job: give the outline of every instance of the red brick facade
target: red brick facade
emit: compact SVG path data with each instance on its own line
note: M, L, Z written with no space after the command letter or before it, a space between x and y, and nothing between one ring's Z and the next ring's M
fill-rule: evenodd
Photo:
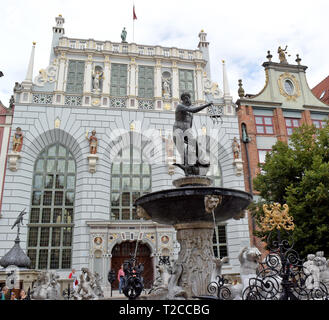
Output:
M312 89L313 94L319 99L326 104L329 105L329 76L328 76L317 85Z

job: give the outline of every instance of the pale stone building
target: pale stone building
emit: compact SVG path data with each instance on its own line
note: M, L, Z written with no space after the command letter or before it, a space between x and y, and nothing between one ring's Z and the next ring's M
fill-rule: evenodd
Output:
M64 17L58 16L54 27L49 66L41 70L33 79L33 70L35 43L33 45L26 78L22 83L15 86L15 109L12 128L21 127L24 136L23 147L18 156L9 151L13 167L7 168L0 225L2 238L0 246L0 257L12 247L16 233L10 227L18 213L26 207L29 213L21 230L21 247L25 249L35 269L55 269L65 278L73 268L89 267L103 276L103 284L107 285L107 273L111 268L117 271L122 261L137 249L137 256L145 265L144 277L147 283L153 280L156 265L162 255L175 258L179 249L173 228L148 221L140 221L133 205L135 199L145 193L173 187L172 181L184 174L172 164L176 157L172 139L172 128L174 121L174 111L182 92L189 91L195 104L205 103L206 98L213 100L215 107L195 115L194 124L211 160L210 176L214 178L216 186L244 190L244 180L241 164L234 160L232 149L233 137L239 137L238 121L229 91L225 66L223 61L223 91L210 78L209 44L205 32L200 31L198 49L194 50L169 47L141 45L135 43L87 40L66 37L64 30ZM229 256L229 262L223 268L223 274L239 274L239 263L237 257L242 247L249 245L249 234L247 217L218 225L214 233L214 255ZM88 141L94 129L97 140L97 150L93 150ZM221 118L211 118L210 115L221 115Z

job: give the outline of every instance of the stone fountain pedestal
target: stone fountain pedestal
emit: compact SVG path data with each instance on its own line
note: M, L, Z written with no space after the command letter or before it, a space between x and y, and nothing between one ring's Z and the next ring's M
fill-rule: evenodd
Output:
M242 217L241 213L248 205L252 199L252 195L243 191L215 187L211 187L212 179L205 176L188 176L176 180L172 183L177 188L150 193L138 198L135 202L139 216L159 223L172 225L177 230L177 239L180 244L179 256L172 269L172 273L168 283L168 288L162 287L160 291L155 290L148 299L191 299L196 296L205 295L211 279L211 275L215 266L214 261L213 246L214 216L216 223L225 221L231 218L238 219Z

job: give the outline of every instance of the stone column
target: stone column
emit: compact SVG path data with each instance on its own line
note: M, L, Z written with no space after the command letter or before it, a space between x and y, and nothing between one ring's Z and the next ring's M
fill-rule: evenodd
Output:
M176 61L173 61L172 66L172 96L173 100L179 101L179 77L177 63Z
M197 103L202 103L203 101L203 88L202 81L203 71L200 65L201 64L197 64L195 71L196 73L196 91L195 89L196 96L195 98Z
M177 275L177 280L176 285L185 291L188 299L194 296L207 295L207 288L211 280L211 276L213 269L213 245L212 241L213 235L213 223L205 222L195 222L193 223L188 223L178 224L174 226L177 231L177 239L181 247L178 258L176 262L175 267L179 269L181 265L181 273ZM172 288L170 285L169 290L169 298L174 298L170 296ZM170 283L174 282L171 278Z
M91 89L92 75L92 54L91 56L89 53L88 58L86 61L84 79L84 86L83 91L84 95L92 94L91 93Z
M128 106L131 108L138 108L136 98L137 94L138 74L138 70L135 57L132 57L130 63L128 67L128 99L129 97Z
M103 95L110 95L110 69L111 69L109 56L105 56L104 67L104 72L103 89Z
M56 83L56 87L55 91L57 92L61 92L61 93L65 91L65 72L67 61L66 55L65 52L61 52L61 54L59 58L59 62L58 75Z

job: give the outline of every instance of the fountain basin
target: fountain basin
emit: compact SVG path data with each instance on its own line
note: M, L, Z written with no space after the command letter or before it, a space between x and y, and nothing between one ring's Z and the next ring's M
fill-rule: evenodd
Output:
M241 217L241 213L249 204L252 200L252 195L246 192L238 190L223 188L203 186L188 186L173 189L169 189L151 193L142 196L135 201L135 205L142 207L153 221L163 224L174 225L185 223L208 222L213 222L213 218L212 213L207 212L205 208L205 196L210 195L220 196L221 200L214 211L216 222L221 222L233 218L237 219Z

